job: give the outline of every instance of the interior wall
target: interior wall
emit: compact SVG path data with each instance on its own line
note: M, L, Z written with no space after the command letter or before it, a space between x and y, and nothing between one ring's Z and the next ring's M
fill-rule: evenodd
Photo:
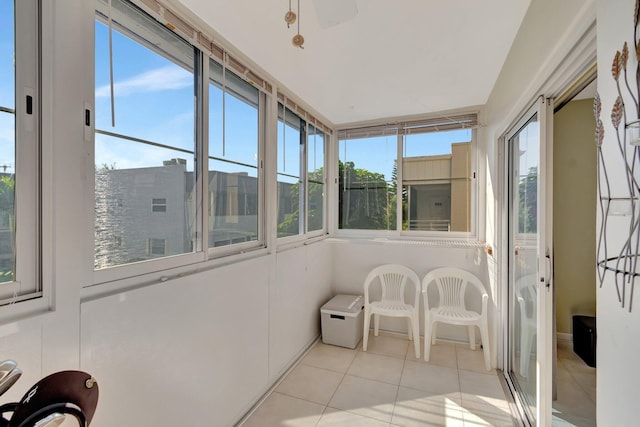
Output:
M596 222L596 177L597 159L596 146L594 142L595 124L593 113L593 98L571 101L554 115L553 154L554 158L553 171L554 180L553 190L554 280L555 288L557 333L572 334L572 315L595 316L596 306L596 272L594 266L595 262Z
M616 287L621 281L619 276L618 284L614 275L610 272L605 277L603 284L597 290L597 364L598 370L597 383L597 425L637 425L638 401L637 386L640 382L640 372L637 368L640 349L640 301L638 292L634 293L633 310L629 312L630 292L626 292L624 309L618 299ZM615 53L621 49L626 41L633 53L635 1L631 0L597 0L598 58L598 89L602 102L602 120L604 124L604 137L602 149L611 188L611 195L615 197L628 197L628 187L624 164L620 156L617 137L610 118L613 105L619 93L611 72L611 66ZM606 240L610 257L616 256L629 233L629 216L608 216ZM628 66L631 87L636 91L637 85L634 80L636 65L636 55L631 54ZM623 85L622 90L629 120L636 116L635 108ZM598 208L598 225L604 219Z

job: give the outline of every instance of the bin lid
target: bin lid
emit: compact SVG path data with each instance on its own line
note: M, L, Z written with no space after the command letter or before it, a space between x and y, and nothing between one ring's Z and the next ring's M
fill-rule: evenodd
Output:
M364 297L361 295L337 295L321 307L321 311L329 311L349 313L357 313L361 311L364 306Z

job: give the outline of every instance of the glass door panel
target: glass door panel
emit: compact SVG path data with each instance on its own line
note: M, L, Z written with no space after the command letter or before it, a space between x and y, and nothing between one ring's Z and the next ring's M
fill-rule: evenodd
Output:
M537 396L537 323L538 301L537 295L538 273L539 236L540 230L538 218L539 209L537 200L541 199L539 192L540 154L540 125L538 114L534 113L507 141L509 157L508 195L509 275L509 348L508 373L524 407L525 413L533 424L536 418Z
M520 409L530 425L551 426L553 323L553 312L551 260L552 224L551 206L552 160L552 132L553 106L541 96L531 109L506 137L507 181L506 213L508 246L507 251L507 323L504 372Z

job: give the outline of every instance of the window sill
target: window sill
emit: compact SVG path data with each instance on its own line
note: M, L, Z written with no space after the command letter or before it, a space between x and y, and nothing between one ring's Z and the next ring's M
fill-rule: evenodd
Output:
M32 299L2 306L0 306L0 337L6 336L18 332L23 323L30 323L35 322L41 324L45 324L53 311L45 297L41 295Z

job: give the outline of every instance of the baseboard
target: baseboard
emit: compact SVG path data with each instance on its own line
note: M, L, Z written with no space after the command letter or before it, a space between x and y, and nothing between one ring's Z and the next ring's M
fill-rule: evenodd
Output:
M568 333L556 333L558 343L559 342L572 343L573 341L573 335Z

